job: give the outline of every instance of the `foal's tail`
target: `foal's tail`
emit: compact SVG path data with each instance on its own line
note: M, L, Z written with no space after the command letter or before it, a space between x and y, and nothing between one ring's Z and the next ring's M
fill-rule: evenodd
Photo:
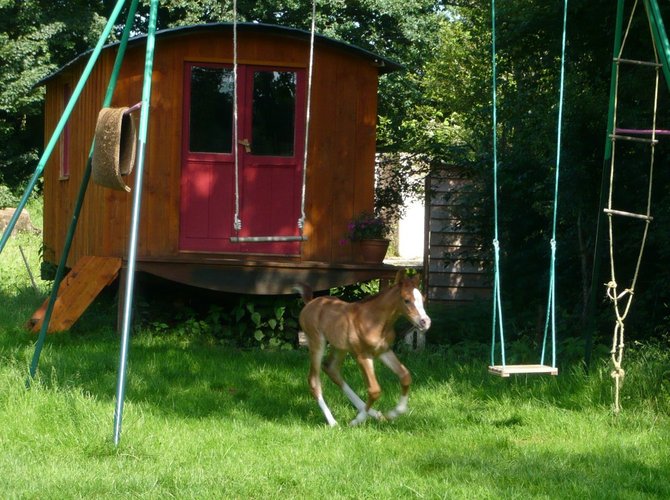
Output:
M305 304L309 303L313 298L313 291L311 287L307 284L302 282L294 285L292 290L300 294Z

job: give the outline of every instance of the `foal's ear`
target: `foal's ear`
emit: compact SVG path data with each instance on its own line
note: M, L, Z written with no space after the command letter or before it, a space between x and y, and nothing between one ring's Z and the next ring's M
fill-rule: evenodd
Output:
M396 276L394 282L394 284L398 284L402 282L406 277L406 270L404 269L400 269L402 270L397 271Z

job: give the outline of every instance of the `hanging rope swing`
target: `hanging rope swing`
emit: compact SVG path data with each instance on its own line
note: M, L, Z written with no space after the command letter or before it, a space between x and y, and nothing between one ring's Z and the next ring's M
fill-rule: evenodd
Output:
M565 58L568 1L564 0L561 57L560 84L554 189L552 232L550 243L549 286L546 318L540 364L507 365L506 358L503 313L501 290L500 251L498 209L499 205L498 201L497 100L497 64L496 41L496 19L495 0L491 0L492 28L492 113L493 159L494 207L494 235L493 244L494 266L493 311L490 373L504 377L516 374L546 374L557 375L556 356L555 286L555 269L557 244L556 239L559 179L564 92ZM551 364L545 364L547 343L549 335L551 340ZM499 339L500 355L500 363L496 365L496 339Z
M243 227L240 208L240 181L239 144L249 147L249 143L240 141L238 135L238 20L237 1L233 0L233 78L234 82L233 101L233 143L234 165L235 197L235 209L233 227L238 235L230 238L232 243L306 241L308 237L304 236L304 227L306 220L305 206L308 157L311 114L311 104L314 58L316 7L316 0L312 0L312 10L309 51L305 128L301 189L300 216L296 222L299 234L295 236L238 236Z

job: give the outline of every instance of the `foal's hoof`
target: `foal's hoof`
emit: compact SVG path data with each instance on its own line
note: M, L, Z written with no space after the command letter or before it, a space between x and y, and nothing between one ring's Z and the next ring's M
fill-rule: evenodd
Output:
M364 422L368 417L368 413L364 409L357 414L357 416L348 424L353 427L357 426Z
M388 421L393 420L402 415L406 413L407 413L407 409L402 409L396 408L392 410L388 412L387 412L385 416Z
M368 411L368 415L378 421L386 421L387 419L385 415L381 412L377 410L371 409Z

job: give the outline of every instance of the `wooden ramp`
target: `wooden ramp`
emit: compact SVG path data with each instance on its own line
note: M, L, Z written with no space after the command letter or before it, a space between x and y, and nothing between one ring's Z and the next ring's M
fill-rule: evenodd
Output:
M103 289L114 281L118 275L121 267L121 258L87 256L80 258L61 282L48 329L48 333L68 330L77 320ZM47 298L40 308L34 313L27 325L30 330L36 333L40 331L45 313L48 306L49 298Z

